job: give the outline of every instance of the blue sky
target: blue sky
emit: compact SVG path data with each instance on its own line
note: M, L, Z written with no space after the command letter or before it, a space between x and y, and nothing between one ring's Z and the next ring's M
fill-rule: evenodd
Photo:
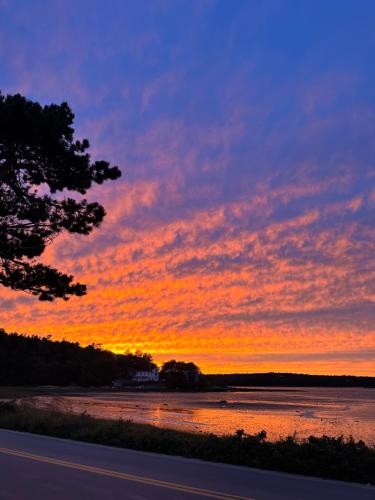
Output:
M46 305L3 290L2 326L8 329L66 337L86 342L99 341L111 349L140 348L152 352L158 361L171 356L198 361L206 370L245 371L249 365L254 369L299 370L306 366L311 371L373 373L375 276L374 256L375 160L375 93L373 56L375 49L375 5L373 1L239 1L82 1L0 1L0 81L3 94L19 92L43 103L68 101L75 113L77 135L90 138L93 157L108 159L123 169L121 181L95 190L90 196L103 202L109 214L101 229L89 238L63 237L52 245L44 258L89 284L89 296L62 304Z

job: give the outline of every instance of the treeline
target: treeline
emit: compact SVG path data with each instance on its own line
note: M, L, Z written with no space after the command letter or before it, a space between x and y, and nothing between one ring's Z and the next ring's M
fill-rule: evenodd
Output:
M285 387L358 387L375 388L375 377L356 376L314 375L287 373L272 373L227 374L205 375L204 380L211 385L222 386L263 386L270 387L274 386Z
M110 384L114 378L129 378L135 370L149 370L156 366L153 362L151 355L139 353L133 354L118 354L105 350L94 344L82 348L81 344L65 341L53 341L48 337L26 336L15 333L8 334L0 328L0 385L56 385L61 386L74 384L84 386L97 386Z
M93 386L110 385L114 379L130 379L136 370L150 370L156 366L150 354L138 353L115 354L94 344L84 347L77 343L66 341L53 341L50 337L26 336L15 333L7 333L0 328L0 385L5 386L28 385L51 385L64 386L68 385ZM263 373L203 375L194 363L177 362L173 360L164 364L160 374L166 386L171 388L197 386L204 388L235 386L249 387L254 386L277 387L362 387L375 388L375 377L314 375L287 373Z

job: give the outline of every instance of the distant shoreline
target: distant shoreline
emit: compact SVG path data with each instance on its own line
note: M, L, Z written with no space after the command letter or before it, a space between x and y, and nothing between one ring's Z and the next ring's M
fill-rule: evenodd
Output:
M375 388L375 377L367 376L339 375L315 375L295 373L268 372L270 373L248 373L220 374L204 375L203 380L208 385L234 387L264 387L290 387L294 388L305 387L312 387L316 388L323 387L346 388L344 387L359 388Z
M326 387L309 386L291 387L238 387L229 386L194 389L189 390L187 389L168 389L157 386L133 386L117 388L94 386L89 387L75 386L50 386L0 386L0 400L11 400L28 397L47 395L52 395L76 396L99 393L112 394L125 393L186 394L191 394L225 392L229 394L238 392L255 393L295 393L304 392L308 389L323 389L327 388L352 389L355 387L336 387L332 386ZM367 389L375 389L374 387L359 387L356 388Z
M0 400L8 401L11 400L37 396L69 396L76 397L99 393L108 394L130 393L145 394L193 394L216 393L224 392L229 394L239 392L258 393L267 393L274 392L278 393L303 392L304 388L250 388L246 387L242 388L223 387L202 389L198 390L175 390L162 388L153 386L147 387L124 387L120 388L104 387L57 386L0 386Z

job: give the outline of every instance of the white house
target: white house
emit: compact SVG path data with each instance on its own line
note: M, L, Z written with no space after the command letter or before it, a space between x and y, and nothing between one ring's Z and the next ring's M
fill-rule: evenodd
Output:
M137 382L158 382L159 380L159 372L158 368L153 368L152 370L136 371L132 377L132 381Z

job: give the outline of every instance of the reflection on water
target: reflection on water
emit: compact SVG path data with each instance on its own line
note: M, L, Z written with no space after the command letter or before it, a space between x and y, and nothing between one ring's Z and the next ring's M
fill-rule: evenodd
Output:
M300 437L325 434L332 436L343 435L347 436L351 435L356 439L362 439L369 444L375 444L375 389L348 388L311 388L270 390L250 392L242 392L240 388L235 392L195 393L159 393L119 392L80 394L62 397L41 396L33 400L38 407L50 407L78 413L86 412L91 415L99 417L130 419L134 421L198 432L231 433L240 428L249 433L255 433L265 429L270 440L295 433Z

